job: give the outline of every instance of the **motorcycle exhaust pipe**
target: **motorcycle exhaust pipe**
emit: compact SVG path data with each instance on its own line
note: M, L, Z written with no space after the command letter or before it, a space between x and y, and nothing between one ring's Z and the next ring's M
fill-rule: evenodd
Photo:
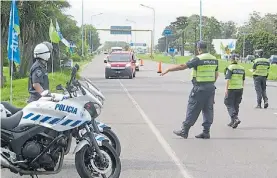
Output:
M11 165L9 161L1 155L1 166L4 168L10 168Z

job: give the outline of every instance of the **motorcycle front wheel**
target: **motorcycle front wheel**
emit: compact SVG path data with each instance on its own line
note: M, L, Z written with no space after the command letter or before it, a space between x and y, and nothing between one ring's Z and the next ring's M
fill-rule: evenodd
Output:
M92 178L96 177L111 178L119 178L121 171L121 163L120 159L115 150L109 143L103 141L103 145L99 147L104 158L104 162L105 163L101 164L99 157L96 152L91 149L88 145L84 146L80 151L76 153L75 157L75 161L76 169L78 173L81 178Z
M106 129L108 130L103 130L102 134L108 138L111 143L110 143L115 150L118 156L120 156L121 152L121 145L119 140L117 136L111 129Z

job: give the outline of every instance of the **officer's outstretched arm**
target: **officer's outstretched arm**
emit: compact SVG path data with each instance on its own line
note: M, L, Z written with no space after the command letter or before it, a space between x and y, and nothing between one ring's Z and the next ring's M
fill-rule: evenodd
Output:
M181 65L174 66L168 69L169 72L175 71L184 70L188 68L186 64L179 64Z

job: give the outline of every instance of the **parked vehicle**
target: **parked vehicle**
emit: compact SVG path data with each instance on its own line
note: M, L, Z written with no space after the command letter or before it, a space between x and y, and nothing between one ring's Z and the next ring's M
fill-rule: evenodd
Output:
M65 153L70 147L70 139L72 136L76 138L77 145L74 151L75 157L75 163L77 171L80 177L92 178L100 175L111 178L119 178L121 170L121 163L119 158L114 149L102 135L94 133L89 124L92 118L94 119L99 116L101 109L96 102L91 102L86 94L86 90L80 85L76 79L76 73L78 66L73 68L70 81L67 84L66 89L69 94L69 98L56 101L54 95L50 95L47 90L41 95L45 96L40 100L29 103L27 106L20 110L10 117L1 117L1 164L2 168L8 168L12 172L30 176L56 174L61 171ZM76 94L76 85L83 94L82 96L71 97Z
M269 57L270 64L277 64L277 55L271 55L270 59Z
M103 123L92 118L92 121L90 125L94 131L94 132L98 134L102 134L105 138L109 140L109 142L113 147L118 155L119 157L121 153L121 145L119 140L116 134L112 131L111 127L110 127L104 123ZM85 90L87 94L92 94L93 96L90 95L90 100L92 100L98 104L99 105L103 105L105 100L104 96L101 92L89 79L83 78L85 80L80 82L82 87L84 87ZM3 117L10 116L23 109L21 108L17 108L7 102L3 102L2 101L0 106L3 106L3 108L0 108L1 109L6 111L4 112L1 111L1 115L3 115ZM64 95L60 94L51 94L55 96L55 101L59 101L64 99L68 96L64 88L63 90L62 86L58 85L56 89L58 90L62 90L64 91ZM77 95L82 95L82 93L77 91ZM68 155L69 149L64 153ZM95 99L91 99L95 97ZM99 101L99 102L96 101L100 100ZM79 86L74 86L77 87Z
M245 62L254 62L255 58L256 59L254 55L247 55L245 59Z

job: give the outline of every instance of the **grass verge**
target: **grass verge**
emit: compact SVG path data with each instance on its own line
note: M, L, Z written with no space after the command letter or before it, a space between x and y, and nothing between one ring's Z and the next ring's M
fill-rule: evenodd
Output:
M13 91L13 96L12 94L13 101L13 105L14 105L18 107L23 107L27 104L26 102L29 96L28 89L28 76L27 78L17 79L18 80L13 80L13 87L12 85ZM64 70L61 72L50 73L48 74L50 86L50 91L53 92L57 92L55 87L59 84L65 85L65 84L70 78L70 76L71 70L67 69L68 70ZM5 85L1 90L1 101L10 101L10 80L8 67L4 67L4 76L6 76L6 80ZM79 72L84 68L86 64L90 62L92 60L85 60L87 61L77 62L80 66L80 68Z
M161 54L156 54L158 55L154 55L154 57L153 61L160 61L164 63L172 63L171 61L171 57L169 56L165 56ZM273 80L277 81L277 65L271 65L270 71L269 74L268 80ZM251 63L239 63L245 68L246 74L246 76L252 77L252 73L248 70L251 69L252 69L253 64ZM176 58L176 62L179 64L185 63L186 62L192 58L192 56L178 56L174 58ZM225 68L230 64L230 62L223 60L219 59L219 70L222 74L223 73ZM151 60L149 55L138 55L139 58L146 60Z

